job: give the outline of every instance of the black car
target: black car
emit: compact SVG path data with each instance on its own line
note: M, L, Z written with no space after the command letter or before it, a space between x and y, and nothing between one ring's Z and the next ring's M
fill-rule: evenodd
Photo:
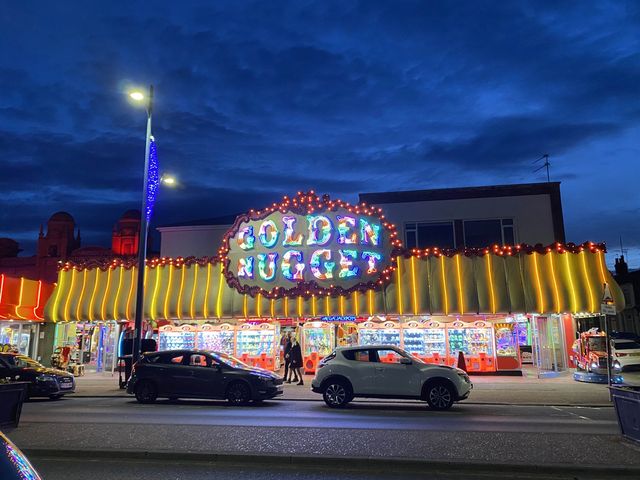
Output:
M135 395L139 403L153 403L159 396L172 399L188 398L227 399L231 404L242 405L254 401L260 401L281 395L283 391L283 378L270 371L249 366L229 355L222 353L193 350L170 350L143 354L141 358L133 367L132 374L127 385L127 392Z
M52 399L56 399L62 397L63 395L75 392L75 383L73 375L67 372L60 370L46 367L27 356L21 354L2 352L0 355L0 378L7 378L29 382L28 397L48 397Z
M0 431L0 478L3 480L42 480L42 478L34 468L24 454L5 436Z

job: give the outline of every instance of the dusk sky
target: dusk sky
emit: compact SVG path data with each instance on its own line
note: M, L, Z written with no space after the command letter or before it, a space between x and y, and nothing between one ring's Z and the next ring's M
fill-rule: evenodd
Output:
M133 85L155 84L154 130L161 170L177 174L182 188L160 192L153 225L219 216L261 207L287 194L309 188L354 202L359 192L437 188L546 181L546 175L532 162L549 152L552 180L560 182L568 241L607 241L612 263L622 237L633 269L640 267L640 2L358 1L183 1L35 2L22 0L5 3L0 11L0 237L16 238L26 254L32 254L40 225L59 209L71 212L82 232L83 245L109 245L112 225L126 209L139 208L143 166L145 113L127 102L126 89Z

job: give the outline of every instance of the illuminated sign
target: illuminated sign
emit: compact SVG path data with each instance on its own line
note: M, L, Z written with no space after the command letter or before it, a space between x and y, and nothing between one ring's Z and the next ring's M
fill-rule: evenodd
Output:
M327 195L320 199L311 192L298 195L292 199L286 197L281 204L275 204L262 211L252 211L237 218L233 226L225 235L220 253L224 261L225 274L228 282L242 293L261 294L271 298L286 295L343 294L356 289L366 290L382 283L391 270L395 260L395 249L400 247L394 227L384 219L379 209L361 204L353 206L341 201L331 201Z

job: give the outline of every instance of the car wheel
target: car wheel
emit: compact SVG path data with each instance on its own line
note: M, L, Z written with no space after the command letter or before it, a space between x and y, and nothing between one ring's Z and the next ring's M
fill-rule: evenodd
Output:
M138 402L144 404L153 403L157 398L157 389L154 384L148 381L139 383L136 387L135 392L135 396Z
M61 398L62 398L63 395L61 394L54 394L56 395L51 395L48 397L52 400L57 400Z
M453 388L449 385L441 381L439 382L435 382L428 386L425 393L426 399L431 409L436 410L447 410L453 405L455 396Z
M252 397L250 387L246 384L242 382L237 382L230 385L227 389L226 396L229 403L233 405L245 405L250 402Z
M323 394L323 398L328 407L335 408L341 408L348 404L352 398L352 394L350 386L344 380L335 380L333 381L329 381L324 388Z

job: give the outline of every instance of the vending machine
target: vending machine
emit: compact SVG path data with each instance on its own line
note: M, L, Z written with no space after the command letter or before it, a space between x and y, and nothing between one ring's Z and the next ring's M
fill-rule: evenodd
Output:
M315 373L318 362L323 358L331 353L335 347L335 325L327 322L307 322L302 328L302 348L304 373L311 374Z
M492 326L486 322L482 321L478 321L473 323L466 323L459 321L455 321L447 327L448 348L447 363L451 365L457 364L460 351L464 354L467 371L484 372L491 372L496 370L495 358L493 344L494 346L493 330Z
M158 333L158 338L159 350L170 350L193 349L195 348L196 328L190 325L174 326L170 325L166 325L159 328Z
M399 347L401 347L401 331L400 326L397 322L391 321L386 321L382 323L364 322L358 328L358 341L359 345L389 345Z
M435 321L431 321L423 323L413 321L402 324L402 332L403 348L409 353L427 363L442 364L446 362L446 332L444 326Z
M518 319L514 325L514 329L522 365L523 364L533 364L532 334L531 329L531 323L527 317L520 319Z
M496 350L496 358L497 370L518 370L521 368L520 355L517 339L517 333L515 329L516 324L512 323L495 323L494 330Z
M236 356L245 363L269 370L277 370L280 365L279 352L280 324L262 323L255 324L251 323L246 323L236 327Z
M215 352L225 353L231 355L235 355L235 327L227 322L219 325L204 324L200 328L196 336L196 344L198 349Z

